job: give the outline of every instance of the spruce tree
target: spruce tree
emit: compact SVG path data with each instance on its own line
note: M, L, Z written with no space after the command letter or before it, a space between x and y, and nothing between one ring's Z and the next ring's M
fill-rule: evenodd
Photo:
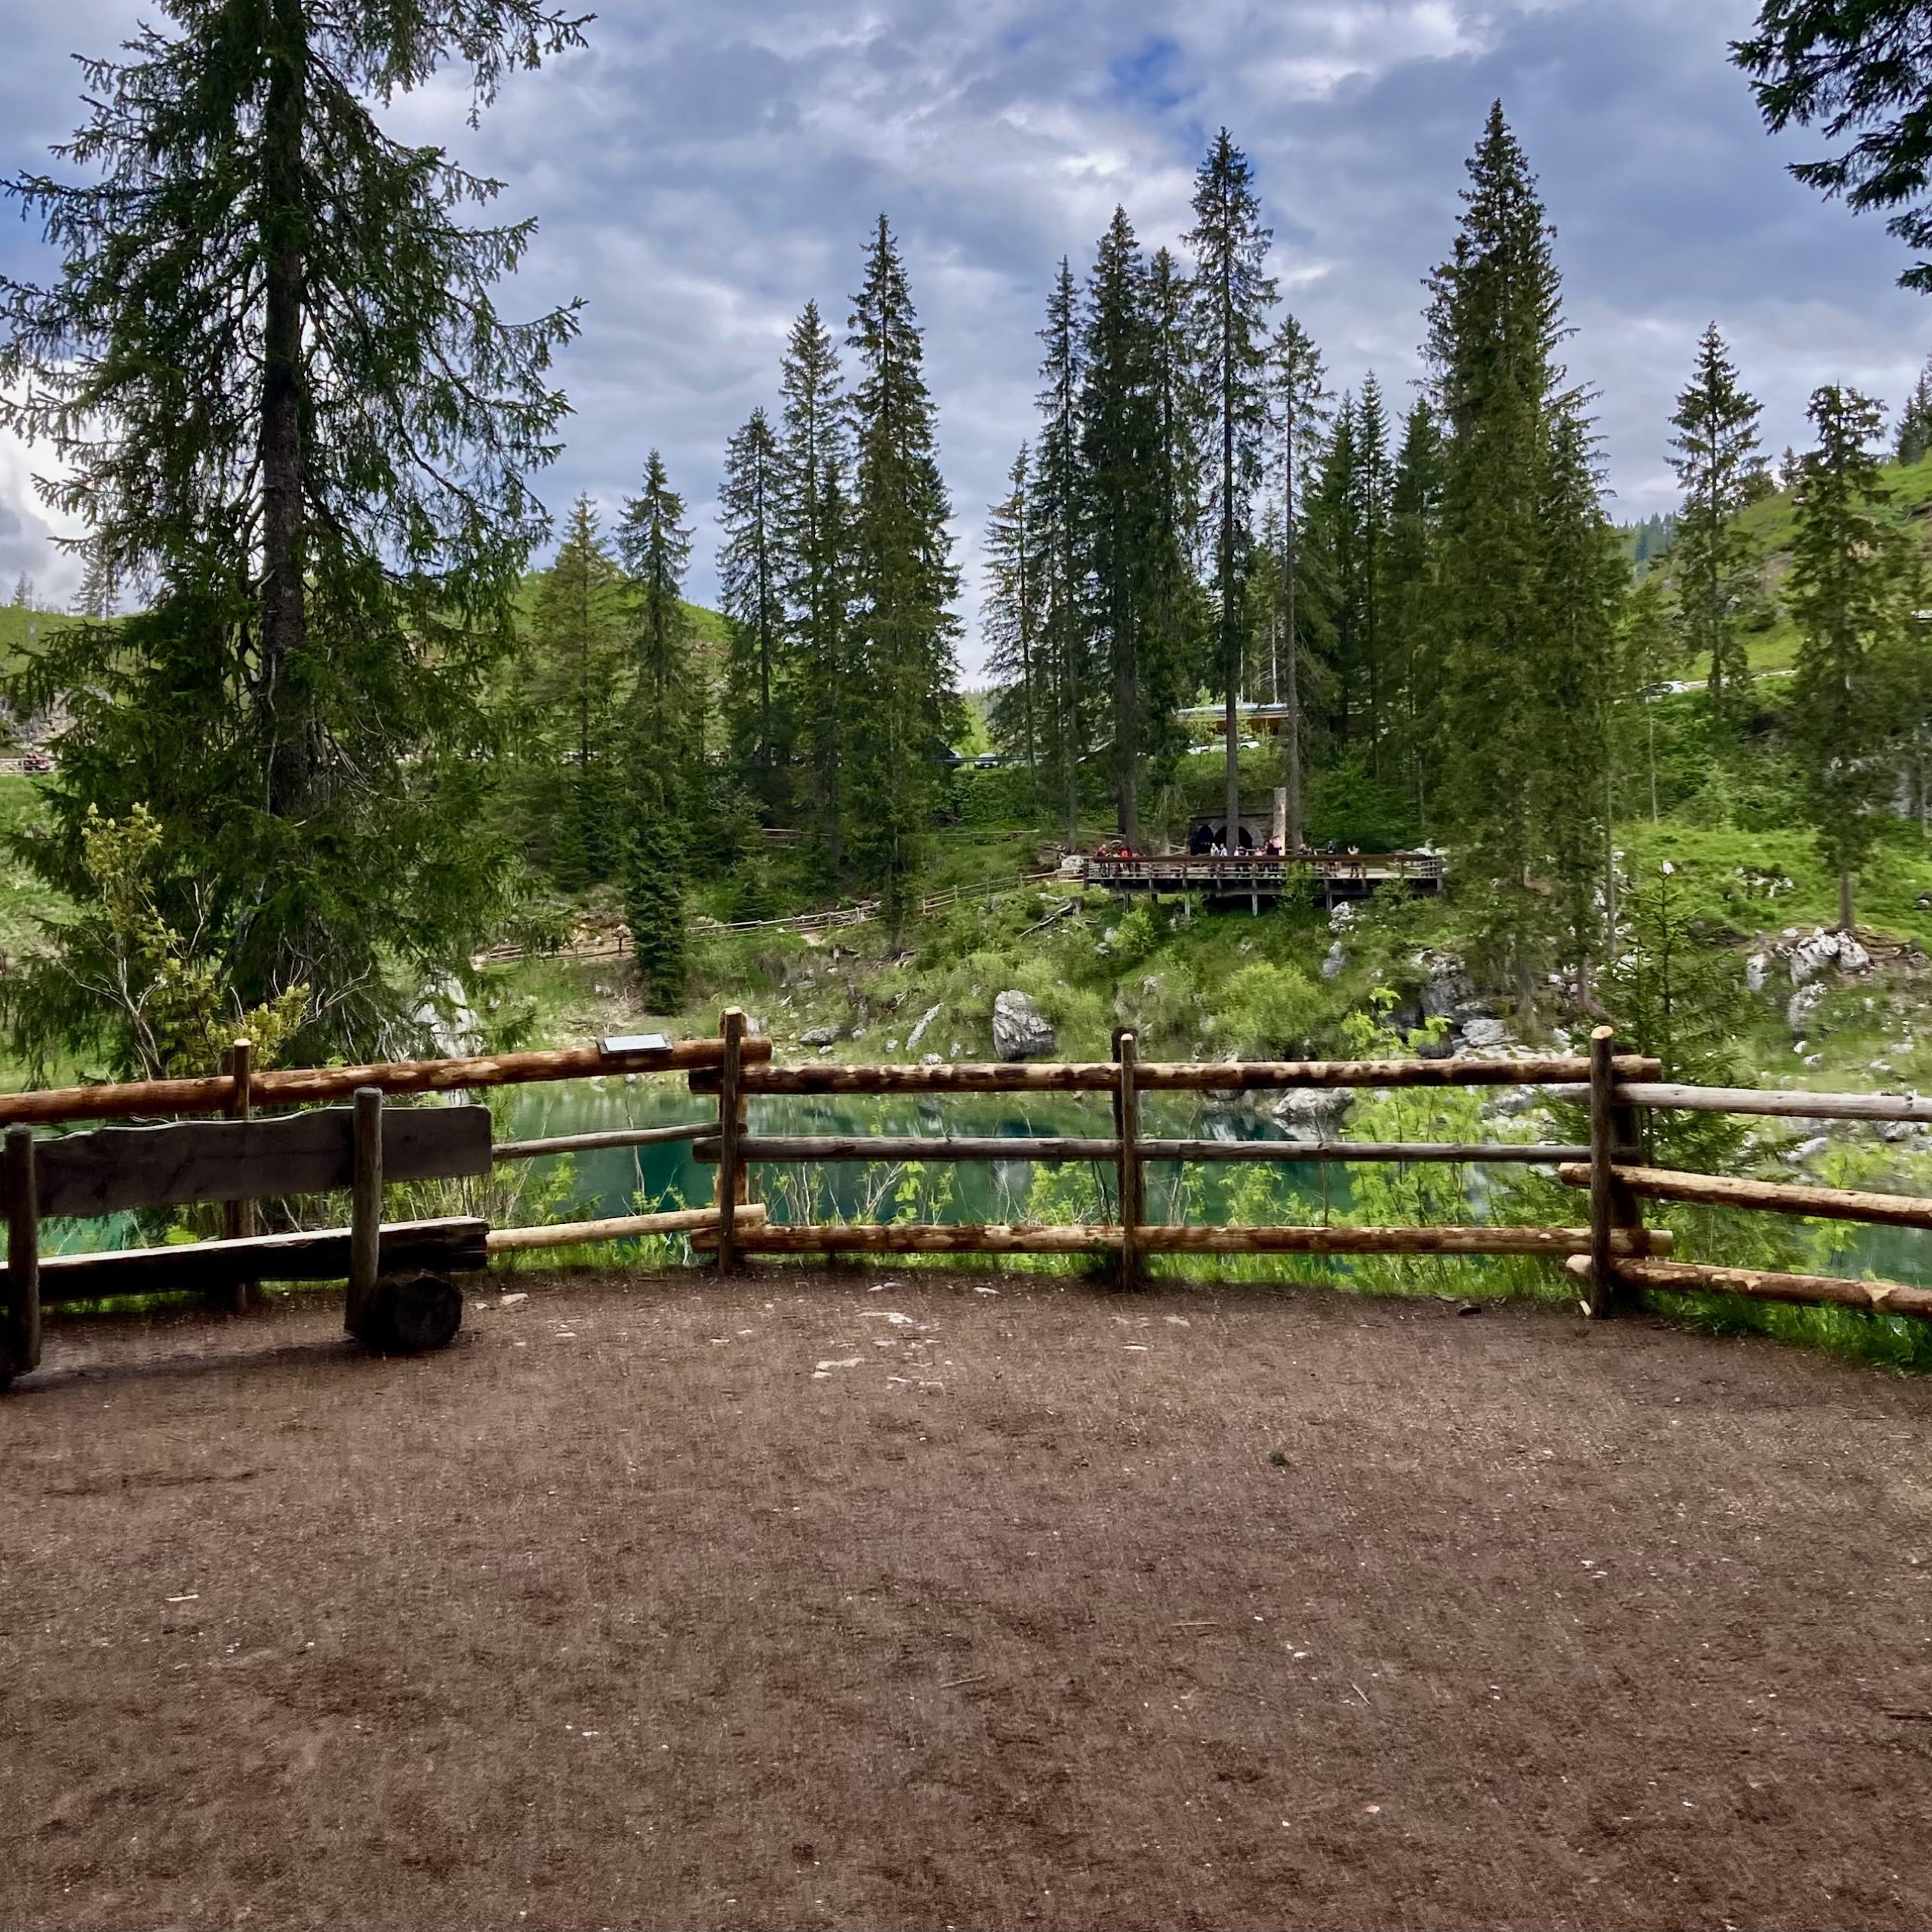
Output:
M1177 667L1168 662L1158 628L1149 622L1155 586L1149 574L1160 526L1155 472L1158 438L1144 263L1124 209L1118 208L1097 251L1086 303L1079 410L1079 448L1089 565L1089 624L1095 660L1108 673L1110 748L1117 828L1131 847L1140 847L1139 784L1149 716L1156 732L1175 707L1179 694Z
M617 545L629 577L634 601L635 726L647 743L688 760L702 749L688 734L702 700L694 674L691 623L681 593L691 548L684 499L671 488L660 453L654 448L649 453L641 494L625 500Z
M721 695L728 749L738 780L752 795L768 823L774 820L784 800L784 778L791 748L790 636L783 601L784 562L780 531L785 481L779 446L764 409L759 408L728 443L718 518L725 540L718 558L721 608L729 627Z
M1617 700L1629 695L1618 680L1617 635L1629 577L1617 537L1603 510L1587 426L1575 398L1564 399L1549 420L1539 532L1540 599L1534 669L1537 724L1530 779L1530 811L1540 834L1539 866L1550 888L1558 962L1574 971L1580 1000L1587 1004L1592 961L1609 957L1615 883L1610 854L1614 783L1611 722Z
M846 715L849 639L846 501L849 437L836 346L814 303L808 303L792 331L780 371L783 406L780 454L782 483L777 525L783 592L796 676L795 731L807 813L833 876L843 866L843 846L840 817L843 756L849 721Z
M1398 711L1394 727L1395 760L1415 822L1427 833L1437 754L1437 700L1441 673L1438 583L1443 448L1435 414L1426 395L1418 398L1406 417L1390 490L1388 537L1383 551L1382 600L1387 634L1391 640Z
M1029 450L1023 444L1009 476L1010 492L990 512L986 540L986 581L983 608L983 634L987 651L987 668L995 686L989 709L992 737L1001 752L1023 764L1035 788L1038 779L1041 699L1039 659L1041 572L1032 517L1032 480Z
M1792 568L1786 591L1800 638L1793 682L1791 728L1802 772L1807 803L1822 859L1839 877L1841 928L1853 930L1854 878L1869 854L1896 787L1898 746L1909 726L1924 648L1914 610L1921 568L1915 539L1888 515L1889 491L1872 447L1883 429L1881 408L1855 391L1832 385L1814 392L1808 412L1818 434L1817 446L1800 459Z
M1291 855L1302 851L1305 843L1302 774L1304 730L1302 709L1302 608L1299 593L1299 491L1302 469L1309 463L1322 432L1328 399L1320 353L1298 319L1286 315L1271 344L1269 371L1281 491L1280 531L1281 636L1275 648L1285 672L1284 693L1270 692L1275 702L1285 700L1288 715L1282 735L1287 802L1286 851Z
M1546 220L1524 156L1497 103L1471 163L1463 217L1451 255L1432 278L1428 345L1444 438L1437 582L1441 756L1437 803L1456 848L1458 883L1486 914L1481 945L1528 999L1536 983L1549 909L1534 881L1546 829L1535 818L1532 781L1546 715L1540 672L1546 591L1542 558L1549 419L1562 380L1555 351L1562 330L1558 282Z
M1076 288L1069 262L1063 257L1048 304L1046 325L1039 333L1047 352L1040 371L1046 383L1037 400L1042 421L1035 474L1034 520L1043 569L1041 648L1052 697L1048 746L1051 783L1062 811L1069 847L1078 839L1081 766L1089 748L1089 714L1092 703L1089 680L1084 478L1080 458L1078 409L1082 369L1082 343Z
M687 991L688 968L685 897L686 841L676 798L664 781L663 770L648 746L640 741L632 746L629 785L631 820L624 874L625 914L641 987L651 1009L673 1015L681 1009Z
M549 823L554 841L550 860L559 884L570 891L611 877L623 848L623 775L618 767L620 709L627 655L621 574L605 545L595 505L584 495L575 502L556 558L540 580L525 661L519 749L524 764L540 761L537 784L525 788L522 803L529 817Z
M1756 593L1761 563L1758 546L1737 519L1751 499L1761 407L1743 391L1721 337L1713 322L1700 340L1692 380L1678 398L1672 463L1685 494L1672 545L1672 563L1685 652L1709 657L1708 694L1711 716L1721 731L1735 731L1742 722L1752 688L1742 620Z
M1389 509L1388 426L1379 383L1372 371L1364 379L1356 424L1357 460L1352 491L1352 515L1356 532L1358 625L1361 668L1361 695L1369 770L1377 778L1381 774L1385 699L1381 595Z
M911 906L911 884L958 706L955 686L957 577L949 555L948 498L938 466L932 405L922 375L923 346L897 245L882 214L867 252L864 283L855 299L848 339L861 369L853 398L857 464L851 529L854 674L848 701L854 724L849 759L849 844L861 881L880 892L889 931L897 934Z
M582 42L576 20L531 0L438 0L407 8L308 0L220 6L162 0L166 26L140 29L118 60L83 63L89 120L59 155L90 180L30 175L11 185L62 258L52 287L4 286L0 421L61 459L42 491L116 577L153 584L148 608L117 625L65 626L27 669L11 700L19 714L73 694L36 868L57 888L82 896L88 808L122 820L144 803L164 828L155 872L162 914L184 930L199 921L245 1004L309 984L312 1023L291 1051L371 1051L384 1027L414 1008L423 971L464 968L501 900L504 851L480 832L485 672L510 638L512 593L546 522L527 479L551 458L565 402L545 380L552 355L576 330L574 309L506 323L491 293L529 246L531 225L466 226L459 211L498 192L433 149L392 137L377 114L455 61L481 107L507 72ZM51 980L53 1030L79 1043L91 1021Z
M1226 811L1229 839L1233 841L1240 808L1238 703L1245 643L1244 578L1250 561L1250 502L1261 471L1267 419L1266 317L1277 290L1264 267L1272 232L1263 225L1249 162L1223 127L1197 172L1192 207L1196 223L1186 238L1195 253L1194 321L1198 368L1211 429L1210 498L1214 528L1214 577L1225 704Z
M1902 410L1895 437L1894 451L1896 461L1904 466L1916 465L1932 453L1932 361L1928 361Z

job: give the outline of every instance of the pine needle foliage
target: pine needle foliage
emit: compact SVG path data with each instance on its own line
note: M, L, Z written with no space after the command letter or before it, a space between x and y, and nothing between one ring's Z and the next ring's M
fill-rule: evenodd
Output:
M500 185L385 133L377 113L453 62L468 68L478 111L507 72L580 43L580 22L530 0L170 0L115 58L83 62L88 118L57 156L82 179L29 174L8 185L61 257L50 287L0 281L0 425L54 448L62 466L39 486L50 506L84 526L78 546L118 579L153 586L149 608L113 627L83 623L55 635L16 683L17 711L69 703L49 835L29 855L48 883L83 896L86 804L122 822L143 802L163 829L152 876L164 918L186 921L188 882L209 895L209 946L245 1004L312 988L304 1047L368 1049L411 1004L422 970L459 965L487 928L503 878L503 851L478 835L484 672L509 635L509 597L546 521L528 478L552 457L565 401L544 380L554 352L577 328L571 306L520 323L500 317L491 291L528 250L532 225L470 226L459 211L492 200ZM115 1019L38 1001L51 982L34 975L13 988L9 1014L23 1042Z

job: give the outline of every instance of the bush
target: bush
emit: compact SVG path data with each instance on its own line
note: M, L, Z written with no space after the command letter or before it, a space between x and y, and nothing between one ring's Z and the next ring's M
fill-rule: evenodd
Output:
M1216 1030L1223 1043L1244 1056L1299 1054L1315 1031L1331 1017L1330 995L1296 965L1257 961L1239 969L1226 983Z

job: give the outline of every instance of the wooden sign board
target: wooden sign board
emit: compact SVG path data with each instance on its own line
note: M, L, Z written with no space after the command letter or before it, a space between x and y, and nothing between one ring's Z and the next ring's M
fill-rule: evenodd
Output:
M35 1147L36 1189L41 1217L96 1217L126 1210L312 1194L349 1188L353 1177L352 1109L335 1107L263 1120L187 1121L149 1128L108 1128L38 1140ZM486 1106L387 1108L382 1113L383 1171L386 1180L443 1179L488 1173L491 1164L491 1118Z

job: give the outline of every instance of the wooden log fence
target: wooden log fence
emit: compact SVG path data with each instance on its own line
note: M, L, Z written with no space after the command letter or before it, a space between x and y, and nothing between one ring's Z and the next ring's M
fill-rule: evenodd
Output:
M1635 1291L1704 1291L1932 1318L1932 1289L1675 1260L1669 1231L1644 1226L1644 1203L1669 1201L1932 1229L1932 1199L1664 1170L1643 1159L1646 1114L1675 1108L1782 1118L1932 1122L1932 1100L1900 1096L1700 1088L1663 1081L1658 1061L1618 1049L1607 1027L1593 1034L1587 1055L1403 1061L1175 1063L1142 1060L1135 1033L1119 1029L1106 1062L779 1066L741 1010L730 1008L715 1039L611 1038L586 1048L340 1068L257 1071L246 1041L236 1042L217 1075L0 1097L0 1201L9 1218L0 1380L38 1359L41 1303L192 1285L243 1294L256 1281L348 1278L350 1327L398 1267L482 1267L491 1258L623 1239L681 1235L728 1269L748 1256L1005 1254L1106 1257L1131 1284L1155 1255L1529 1256L1565 1266L1579 1282L1586 1313L1604 1316ZM1583 1226L1170 1226L1148 1219L1147 1166L1228 1162L1300 1167L1383 1164L1542 1165L1588 1197ZM1585 1143L1237 1140L1150 1135L1143 1116L1148 1094L1233 1097L1263 1091L1497 1088L1537 1086L1587 1104L1590 1136ZM778 1223L751 1186L755 1170L775 1164L1083 1163L1112 1171L1115 1220L1066 1226L970 1223ZM715 1171L709 1204L545 1226L491 1229L475 1218L387 1225L379 1217L383 1180L487 1172L491 1166L571 1154L679 1144ZM752 1131L755 1103L779 1096L945 1096L1104 1094L1112 1112L1111 1133L1056 1135L773 1134ZM700 1120L491 1143L487 1109L386 1108L386 1097L445 1094L515 1084L645 1073L675 1075L712 1103ZM117 1255L41 1256L38 1223L47 1215L106 1213L155 1199L224 1204L226 1238ZM256 1199L350 1186L356 1208L349 1228L264 1237L254 1232ZM35 1141L35 1125L183 1115L223 1116L190 1128L130 1126ZM332 1100L353 1107L278 1112Z

